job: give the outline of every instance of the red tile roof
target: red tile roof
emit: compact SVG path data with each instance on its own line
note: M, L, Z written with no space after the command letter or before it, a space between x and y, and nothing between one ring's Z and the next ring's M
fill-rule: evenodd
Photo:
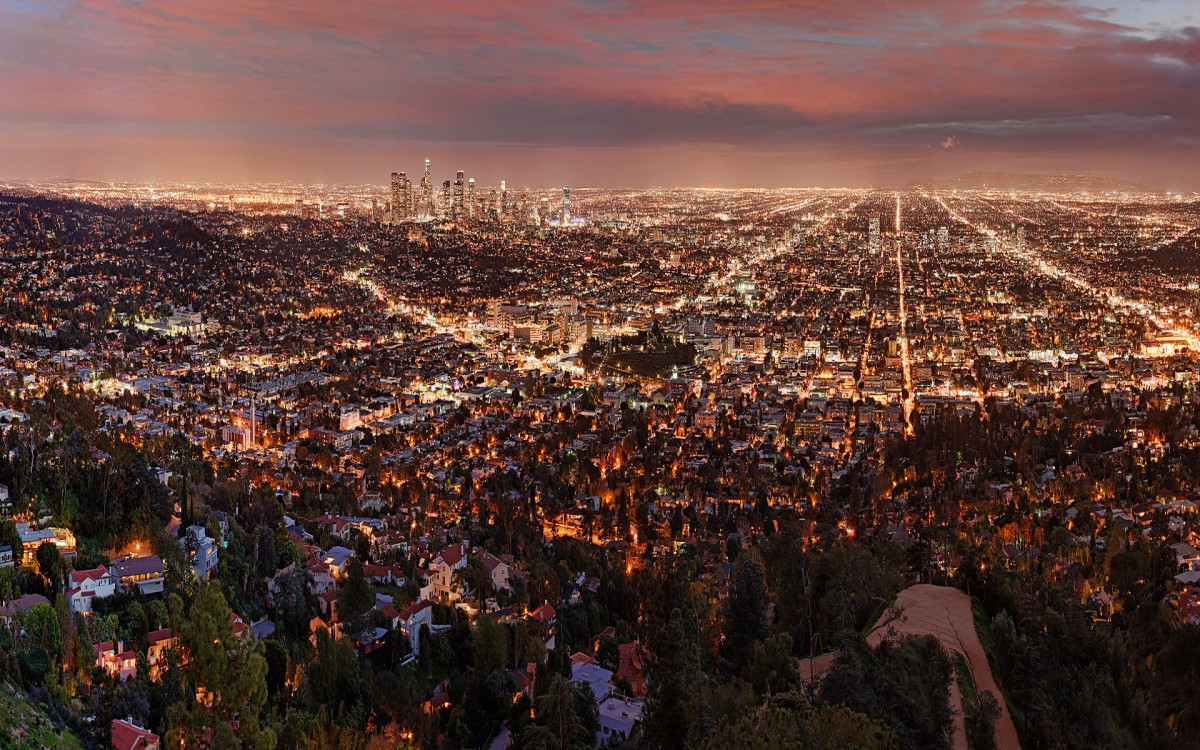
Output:
M78 589L85 580L96 580L108 576L109 572L105 566L101 565L94 569L88 570L75 570L70 572L69 579L69 589Z
M118 750L146 750L159 747L159 736L126 721L113 719L110 726L112 747Z

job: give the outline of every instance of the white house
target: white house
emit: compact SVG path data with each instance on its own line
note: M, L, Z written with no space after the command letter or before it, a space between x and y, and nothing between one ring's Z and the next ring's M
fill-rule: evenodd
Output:
M394 628L407 637L413 654L419 654L420 648L420 632L422 624L432 631L433 624L432 620L433 602L426 600L421 600L401 610L393 624Z
M183 537L180 541L181 545L192 561L194 572L198 581L207 581L218 562L218 549L216 540L208 536L206 529L202 526L196 525L190 525L187 529Z
M116 581L107 568L102 565L94 569L72 571L69 576L67 593L71 610L76 613L89 614L92 610L92 599L108 597L116 592Z
M464 568L468 562L464 547L461 543L448 546L429 562L428 567L430 571L429 579L435 596L444 599L452 598L456 592L453 580L454 571Z
M138 593L143 595L162 594L164 585L164 572L162 560L157 554L143 557L128 557L115 561L111 565L111 574L121 588L131 592L135 586Z
M624 698L613 694L599 704L599 721L600 727L596 737L596 746L603 745L611 741L615 735L619 741L627 740L634 728L641 721L644 708L643 701Z
M485 551L480 556L481 563L488 572L490 576L493 589L497 591L509 589L509 574L511 569L509 563L502 557L498 557L490 553Z

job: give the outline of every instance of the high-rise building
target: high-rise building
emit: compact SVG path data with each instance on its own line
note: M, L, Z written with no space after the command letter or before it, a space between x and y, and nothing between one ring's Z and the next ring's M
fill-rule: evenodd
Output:
M468 188L466 200L467 212L467 218L475 218L476 212L476 197L475 182L474 178L470 178L468 182Z
M459 219L464 216L464 173L461 169L456 172L453 193L453 204L451 210L451 214L452 218Z
M433 208L433 188L431 178L431 164L429 159L425 159L424 172L421 182L421 212L426 216L430 216L434 213Z
M871 255L879 255L882 251L882 247L880 221L879 217L872 217L869 221L868 244L868 250Z
M564 226L570 223L571 219L571 211L570 190L569 186L563 186L562 223Z
M391 223L399 223L408 217L405 193L405 185L408 181L405 172L391 172Z
M439 213L448 216L451 214L452 201L451 194L451 180L443 180L442 187L440 208Z
M500 180L500 203L498 209L498 214L502 216L506 215L508 202L506 184L505 180Z

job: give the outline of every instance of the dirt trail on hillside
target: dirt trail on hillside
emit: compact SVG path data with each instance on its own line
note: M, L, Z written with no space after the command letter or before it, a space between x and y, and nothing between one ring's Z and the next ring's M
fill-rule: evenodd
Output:
M975 629L970 599L966 594L954 588L919 583L904 590L898 595L893 609L883 615L867 638L868 645L875 647L891 633L899 635L934 635L947 651L961 653L967 661L978 695L989 690L999 703L1001 712L995 728L997 750L1021 750L1014 724L996 683L986 656ZM968 750L962 706L962 698L957 679L951 679L950 703L955 712L953 750ZM812 679L812 672L819 676L833 661L837 654L823 654L813 659L800 659L801 676L806 680Z
M1016 729L996 683L985 653L976 631L970 599L965 593L955 588L919 583L902 591L897 598L894 608L899 611L899 617L888 622L889 613L885 613L866 640L874 647L891 632L903 635L935 635L948 652L959 652L965 657L979 694L989 690L1000 704L1001 714L996 725L996 742L998 750L1021 750ZM962 702L956 679L952 683L951 702L958 712L955 722L954 750L966 750L967 745L962 714Z

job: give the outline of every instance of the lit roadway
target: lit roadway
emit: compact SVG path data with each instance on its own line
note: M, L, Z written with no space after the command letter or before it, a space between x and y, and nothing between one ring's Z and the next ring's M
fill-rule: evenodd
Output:
M900 333L899 337L903 386L905 394L903 405L906 433L910 435L914 432L912 420L912 414L914 406L914 399L909 352L909 342L907 334L907 316L904 273L902 259L902 244L897 237L896 246L896 259L898 275L898 308L900 324ZM899 224L899 197L897 197L897 224Z
M1150 321L1161 331L1185 339L1189 347L1194 351L1200 352L1200 338L1194 330L1178 326L1163 310L1143 301L1131 300L1116 292L1094 286L1091 282L1046 260L1032 250L1013 247L1006 242L1001 241L996 230L975 224L954 210L940 197L931 196L957 221L988 237L996 240L1002 251L1036 269L1046 276L1065 282L1089 295L1102 300L1114 311L1132 310Z

